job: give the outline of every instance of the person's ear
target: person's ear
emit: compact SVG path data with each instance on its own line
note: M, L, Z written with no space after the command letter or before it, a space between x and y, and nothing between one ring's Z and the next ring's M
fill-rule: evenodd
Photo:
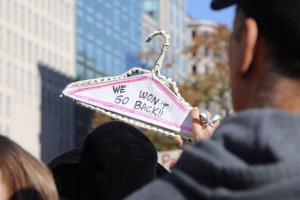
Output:
M243 49L240 68L240 72L241 74L245 74L250 70L251 64L253 60L255 53L255 49L258 37L258 29L256 21L252 18L246 18L244 22L244 29L241 34L242 34L242 41Z

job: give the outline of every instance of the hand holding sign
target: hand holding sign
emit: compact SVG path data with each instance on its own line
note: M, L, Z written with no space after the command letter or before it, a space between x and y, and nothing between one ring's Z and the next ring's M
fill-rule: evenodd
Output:
M134 68L119 76L94 79L76 82L70 84L64 89L63 94L75 100L81 105L134 125L157 131L171 136L183 138L188 141L192 135L192 126L190 114L192 107L182 98L174 81L160 74L160 69L164 55L167 50L169 43L169 36L162 30L154 32L148 36L147 41L151 41L154 36L160 35L165 39L164 44L160 54L154 66L152 71L146 70L139 68ZM186 136L176 134L179 132Z

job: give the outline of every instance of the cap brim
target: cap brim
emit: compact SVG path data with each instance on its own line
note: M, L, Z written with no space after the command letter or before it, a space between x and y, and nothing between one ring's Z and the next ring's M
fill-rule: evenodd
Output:
M230 6L236 3L236 0L213 0L211 3L211 8L214 10L219 10Z
M60 166L66 166L74 164L78 164L79 162L83 147L79 147L64 153L57 157L48 164L48 167L52 170ZM156 176L159 177L169 173L169 171L163 167L160 163L157 162Z
M77 163L79 162L82 150L82 147L77 147L79 148L75 148L69 151L65 152L54 159L50 162L48 163L48 167L51 169L53 169L57 167L58 166L65 164L72 164Z
M77 178L78 176L78 171L79 163L81 155L83 149L84 148L81 147L74 149L64 153L57 157L48 164L48 166L51 170L53 173L55 180L56 185L59 192L60 198L74 199L78 197L78 191L80 190ZM156 172L156 177L158 178L163 176L169 173L170 172L161 165L162 164L157 163Z

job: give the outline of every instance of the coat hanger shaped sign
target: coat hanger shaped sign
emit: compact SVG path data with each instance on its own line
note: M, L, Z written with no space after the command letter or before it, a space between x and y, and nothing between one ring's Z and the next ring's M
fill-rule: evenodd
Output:
M85 107L104 114L127 123L175 137L180 137L187 141L191 141L192 131L192 124L190 114L192 108L181 96L175 81L160 74L160 70L165 53L169 45L169 35L163 30L159 30L154 32L148 36L146 42L150 42L154 36L158 35L162 36L164 40L163 47L159 56L152 70L147 70L139 68L133 68L119 76L107 77L80 81L69 84L63 91L63 95L69 97L79 104Z

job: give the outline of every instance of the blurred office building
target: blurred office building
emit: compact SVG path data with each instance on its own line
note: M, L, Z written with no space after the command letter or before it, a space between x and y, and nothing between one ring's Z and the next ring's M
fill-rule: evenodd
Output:
M123 0L115 0L111 1L103 0L77 0L76 11L76 18L77 24L76 28L77 70L78 79L85 79L106 76L119 75L131 68L140 64L140 60L138 56L141 46L142 7L142 0L126 0L126 5Z
M183 53L186 46L187 22L186 24L187 4L186 0L144 0L144 10L147 15L153 19L154 23L151 22L153 27L166 30L170 36L170 44L169 49L164 60L162 68L162 74L171 77L175 80L179 82L183 82L186 78L185 73L186 75L187 56ZM152 66L153 58L151 61L150 56L157 58L158 53L162 47L162 43L158 39L154 39L159 41L156 41L152 44L144 44L142 52L147 52L142 55L144 56L143 60L147 62L150 68ZM143 38L150 33L145 33L149 30L144 28ZM150 24L148 19L148 23L144 23L144 27L150 27L149 24ZM149 17L143 17L146 19Z
M73 103L67 99L59 97L61 91L66 84L74 80L76 74L75 61L75 33L74 35L75 24L74 11L75 5L73 0L0 0L0 132L18 143L27 150L43 160L48 161L62 152L74 146L74 140Z
M139 0L88 0L77 0L76 7L76 62L77 78L80 80L108 76L113 76L122 74L133 67L141 67L142 65L139 56L141 49L141 34L143 5L143 1ZM81 145L91 128L91 121L94 115L94 112L82 107L76 106L75 109L75 146Z

